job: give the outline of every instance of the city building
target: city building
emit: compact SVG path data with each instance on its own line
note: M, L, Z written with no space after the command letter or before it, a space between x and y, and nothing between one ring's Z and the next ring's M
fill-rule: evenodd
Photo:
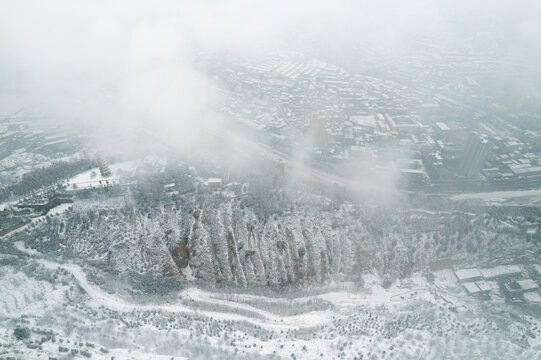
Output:
M481 269L480 271L482 275L485 280L490 280L511 277L521 275L522 271L518 265L500 265L502 266L497 266L493 268L487 269Z
M534 291L538 290L540 288L539 287L536 282L531 279L525 279L517 281L518 284L521 288L523 292Z
M482 293L481 289L477 286L475 282L466 282L468 283L464 283L463 286L467 293L471 295L477 295Z
M460 164L461 173L468 178L474 178L478 177L487 157L489 149L488 141L480 137L476 134L472 134L469 138L465 148L463 154Z
M456 270L454 271L455 275L459 281L463 282L470 281L475 281L480 280L482 279L482 275L479 270L473 268L471 269L464 269Z

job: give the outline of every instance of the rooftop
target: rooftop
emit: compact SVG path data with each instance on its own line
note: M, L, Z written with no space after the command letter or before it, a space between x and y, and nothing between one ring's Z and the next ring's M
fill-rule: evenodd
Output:
M459 281L465 281L483 277L482 276L478 269L473 268L471 269L465 269L455 270L455 274Z
M500 265L502 266L497 266L493 268L487 269L481 269L481 273L484 279L491 279L499 277L522 274L521 268L517 265Z
M464 287L469 294L476 294L481 292L481 289L473 282L468 282L463 284Z
M524 291L530 291L538 289L539 287L536 282L531 279L525 279L523 280L517 281L517 282Z

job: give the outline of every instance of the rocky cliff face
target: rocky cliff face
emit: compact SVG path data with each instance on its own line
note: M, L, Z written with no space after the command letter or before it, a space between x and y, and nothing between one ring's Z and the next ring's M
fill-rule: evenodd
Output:
M243 208L235 201L227 201L205 210L188 211L174 208L156 210L147 215L135 210L122 210L104 209L98 212L92 207L76 208L65 216L66 229L62 234L65 253L86 258L101 268L113 271L135 271L139 273L151 272L155 275L179 277L188 280L193 278L217 283L229 283L245 286L255 285L272 286L294 285L306 280L322 281L345 271L350 271L351 267L341 262L342 258L350 259L354 255L347 252L356 251L346 245L340 232L332 229L329 219L306 211L296 211L269 219L266 223L261 223L249 209Z
M259 220L251 207L237 199L211 193L187 195L175 201L140 207L128 198L123 198L77 202L71 210L32 225L26 231L13 233L14 241L23 240L29 247L69 258L79 258L108 272L143 278L147 281L170 279L181 282L192 281L247 287L254 286L282 287L338 280L356 280L364 270L395 278L403 278L415 271L426 269L437 258L476 258L498 252L505 253L524 246L524 239L481 214L477 215L467 212L440 213L412 210L368 209L360 205L333 206L324 198L315 197L309 202L283 208L264 221Z

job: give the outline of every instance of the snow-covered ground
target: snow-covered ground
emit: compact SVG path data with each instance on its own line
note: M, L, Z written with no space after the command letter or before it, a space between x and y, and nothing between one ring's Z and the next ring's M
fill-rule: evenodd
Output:
M51 209L47 214L52 216L55 215L59 214L65 211L73 206L71 203L63 203L65 204L61 204Z
M17 318L23 315L35 314L39 314L43 311L54 307L62 301L63 297L63 289L55 286L47 282L40 281L9 268L2 270L2 276L0 279L0 287L2 295L0 298L0 311L1 317L13 318Z
M491 192L469 193L465 193L451 196L451 200L480 200L493 205L500 205L504 203L507 205L513 204L530 205L537 205L541 204L541 190L520 190L518 191L505 191Z
M270 298L263 296L236 294L224 295L199 289L194 287L184 290L179 294L179 298L217 305L223 305L229 312L204 311L191 308L181 303L173 304L152 304L142 305L130 303L114 295L109 294L97 286L89 283L83 271L77 264L60 264L39 258L39 263L50 269L61 268L71 273L77 281L79 286L84 289L94 303L118 311L150 311L157 310L176 313L194 314L224 321L244 321L268 329L297 329L312 328L327 323L332 319L334 312L329 310L309 312L294 316L279 316L243 302L257 300L262 303L269 301L290 306L320 299L334 305L339 312L348 312L359 306L376 306L383 305L390 306L395 302L415 298L428 298L430 293L423 286L424 280L419 277L415 279L417 283L411 289L395 285L388 289L384 289L375 283L371 288L370 293L359 293L336 291L327 292L319 295L291 299L285 298ZM238 314L239 310L258 315L257 319ZM25 249L21 244L17 244L19 249L31 254L36 254L35 250ZM225 298L225 297L237 299L234 302Z
M211 293L194 288L189 289L181 293L180 297L188 297L199 302L209 302L215 304L228 306L232 312L224 312L204 311L191 308L181 303L173 304L154 304L142 305L130 303L116 296L107 293L97 286L89 283L84 273L80 267L74 264L60 264L41 259L37 261L47 268L54 270L60 268L65 270L72 274L77 281L79 286L87 293L95 304L103 306L113 310L126 312L133 311L154 311L156 310L175 313L191 314L208 317L216 320L229 321L241 321L254 324L263 328L272 329L297 329L317 326L329 321L333 314L329 311L312 312L303 314L299 316L279 316L257 308L237 302L233 302L219 299ZM261 316L261 319L253 318L237 314L237 310L244 310L254 312Z
M76 189L82 189L100 187L106 186L108 184L116 184L120 182L122 178L121 172L133 173L136 169L138 161L124 161L126 162L117 163L110 166L111 176L107 177L103 177L100 172L99 168L94 168L79 174L69 179L64 185L68 191Z
M34 249L29 248L25 247L24 243L22 241L18 241L13 244L16 249L30 255L41 255L41 253Z
M361 356L371 359L440 359L444 357L455 359L481 359L498 358L498 354L512 354L509 358L534 359L541 349L541 318L533 310L525 312L502 301L483 302L465 294L458 285L451 270L436 271L434 284L429 284L423 276L415 276L395 283L386 289L380 286L380 278L366 273L364 289L335 290L296 297L212 291L192 287L181 291L176 300L169 297L167 301L137 302L106 291L92 282L79 265L44 259L39 253L16 242L16 248L32 256L24 259L23 271L8 265L0 269L0 286L4 295L0 300L0 356L8 355L23 358L63 357L67 352L99 359L195 359L200 358L219 359L238 358L256 359L260 357L309 359L332 358L357 359ZM28 340L15 340L12 333L15 326L26 326L32 334ZM297 315L284 315L283 307L299 310ZM309 304L326 304L331 307L313 310ZM43 337L40 333L52 334L54 339ZM456 307L456 312L449 312L449 307Z

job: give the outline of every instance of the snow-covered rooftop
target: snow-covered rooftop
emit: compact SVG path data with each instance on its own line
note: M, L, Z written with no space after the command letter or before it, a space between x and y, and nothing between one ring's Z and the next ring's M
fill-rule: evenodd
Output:
M464 287L469 294L476 294L481 292L481 289L473 282L468 282L463 284Z
M539 287L536 282L531 279L525 279L523 280L517 281L517 282L524 291L529 291L538 289Z
M482 277L480 271L474 268L473 268L471 269L465 269L455 270L455 274L459 281L466 281L470 280L479 279Z
M499 288L497 283L494 281L484 281L483 280L475 282L481 291L485 292L489 292L494 289L498 289Z
M500 265L502 266L497 266L493 268L485 269L481 269L481 275L482 273L484 279L493 279L498 277L514 275L519 274L523 273L522 272L521 268L517 265Z
M537 303L541 303L541 297L538 292L528 292L524 294L524 299L528 302Z

